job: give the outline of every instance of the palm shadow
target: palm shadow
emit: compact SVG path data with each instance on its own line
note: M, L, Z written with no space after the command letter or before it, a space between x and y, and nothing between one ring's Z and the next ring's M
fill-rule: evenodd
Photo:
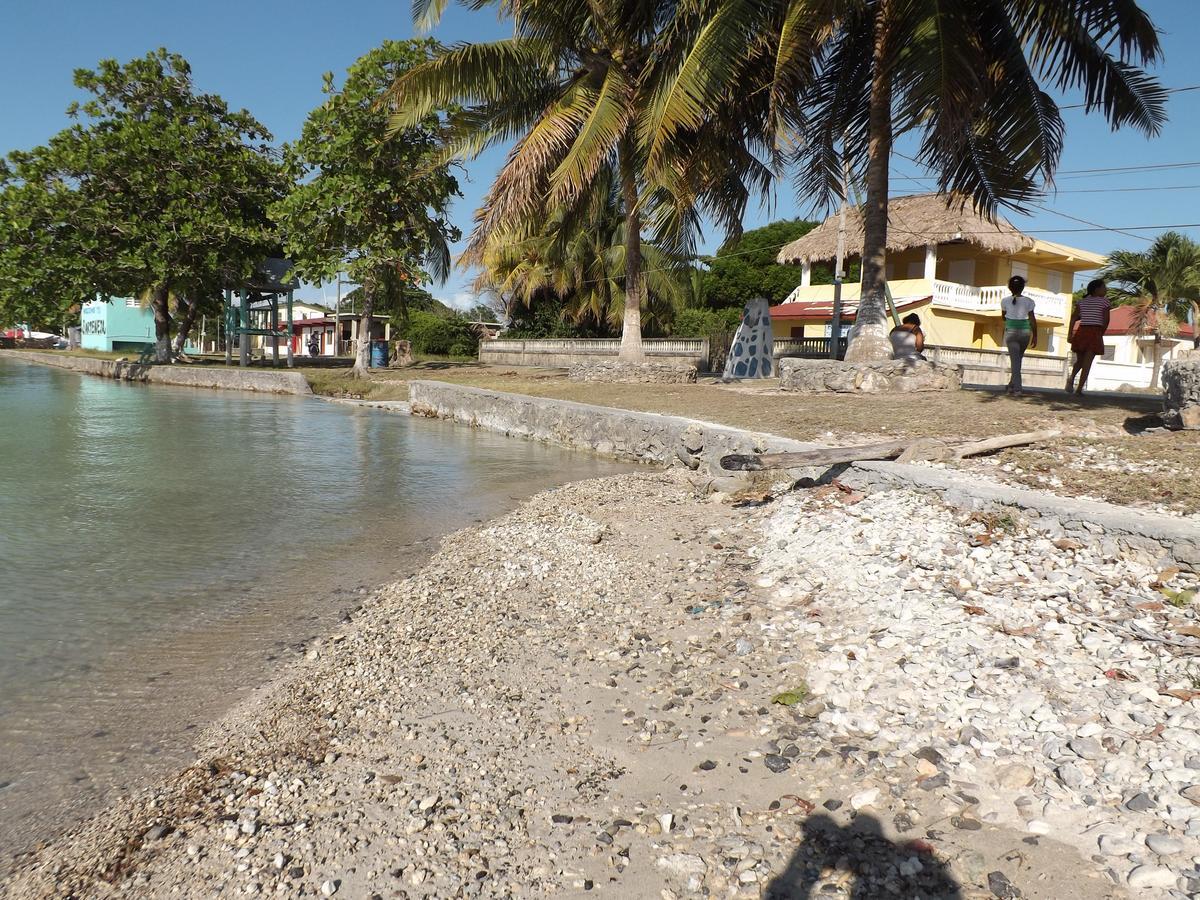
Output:
M848 897L852 900L874 900L880 896L921 897L930 900L963 900L960 886L943 863L931 854L911 845L899 845L885 837L878 818L860 813L848 826L841 826L826 815L809 816L803 827L804 837L790 859L786 869L769 883L763 895L764 900L808 900L812 898ZM850 882L848 894L829 885Z

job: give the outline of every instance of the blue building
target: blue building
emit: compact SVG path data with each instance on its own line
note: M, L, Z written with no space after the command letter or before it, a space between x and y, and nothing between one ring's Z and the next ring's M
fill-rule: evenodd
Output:
M108 351L130 350L139 352L155 342L155 325L152 311L135 299L115 298L109 301L97 300L84 303L81 312L81 346L85 349Z

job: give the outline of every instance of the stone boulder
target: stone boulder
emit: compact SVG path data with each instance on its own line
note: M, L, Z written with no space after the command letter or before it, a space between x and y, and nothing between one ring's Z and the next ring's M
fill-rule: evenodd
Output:
M922 360L890 360L856 363L827 359L806 359L784 358L779 363L782 390L802 392L877 393L892 392L901 393L960 389L962 381L962 367Z
M697 371L695 366L682 367L656 363L637 363L614 360L603 360L572 366L568 371L569 380L577 382L626 383L653 383L657 384L694 383L697 379Z
M1200 358L1189 358L1182 360L1172 360L1164 364L1162 375L1162 382L1164 389L1164 404L1163 421L1167 428L1176 429L1200 430Z

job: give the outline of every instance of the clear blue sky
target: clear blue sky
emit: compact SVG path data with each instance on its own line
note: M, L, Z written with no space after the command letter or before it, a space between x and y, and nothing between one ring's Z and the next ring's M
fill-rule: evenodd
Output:
M164 3L160 0L112 0L104 4L79 0L9 3L0 32L0 153L36 145L66 125L65 107L80 96L71 83L74 68L92 66L101 58L129 59L162 45L189 58L199 88L223 95L233 106L250 109L281 141L295 138L307 112L321 101L321 75L329 69L340 75L357 57L385 39L412 36L408 0L311 3L300 0L212 0L192 4ZM1051 195L1046 205L1057 212L1010 218L1022 229L1056 241L1099 252L1147 245L1136 237L1093 231L1073 233L1056 230L1089 227L1059 215L1065 214L1110 227L1200 223L1200 167L1083 176L1067 174L1076 169L1200 162L1200 90L1172 96L1169 123L1161 137L1149 141L1133 133L1111 134L1100 119L1067 110L1068 135L1057 196ZM1194 0L1143 0L1162 32L1166 59L1157 72L1167 87L1200 86L1200 29ZM491 13L470 13L453 7L435 35L445 42L503 37L508 28ZM471 215L504 155L498 147L471 164L462 182L464 197L455 205L454 218L464 232L470 229ZM784 185L772 209L751 209L744 223L748 229L778 218L811 213ZM441 298L461 297L470 276L457 271L447 285L432 289ZM914 164L897 158L894 175L921 176ZM895 193L922 189L918 182L895 180ZM715 249L722 236L711 232L704 245ZM1176 188L1117 192L1115 188ZM1186 231L1200 240L1200 227Z

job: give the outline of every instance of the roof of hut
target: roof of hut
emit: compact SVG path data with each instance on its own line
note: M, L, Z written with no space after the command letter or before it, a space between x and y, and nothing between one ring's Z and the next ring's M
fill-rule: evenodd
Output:
M887 251L897 252L934 243L965 241L989 252L1011 254L1034 249L1039 242L1021 232L1004 218L989 219L976 210L969 201L958 195L946 195L930 193L896 198L889 200ZM836 257L839 217L835 213L806 235L784 246L777 255L777 262L785 264L831 260ZM847 207L845 252L849 256L861 256L864 237L861 207Z

